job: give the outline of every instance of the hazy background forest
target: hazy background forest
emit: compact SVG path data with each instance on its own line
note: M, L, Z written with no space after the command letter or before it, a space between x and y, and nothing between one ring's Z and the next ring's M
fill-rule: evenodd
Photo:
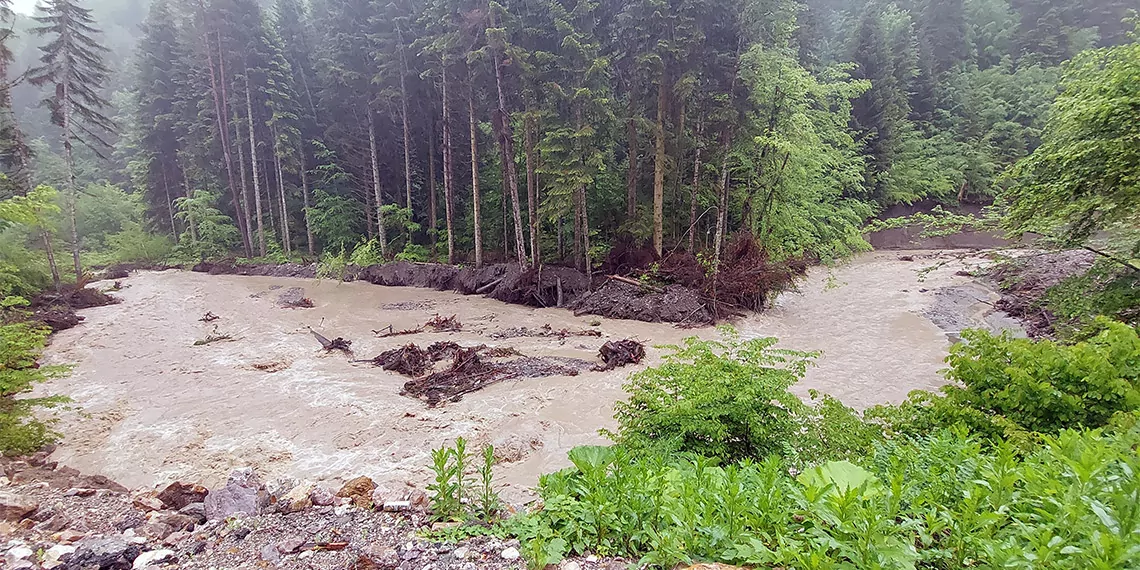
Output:
M232 256L278 260L323 254L366 265L388 259L470 261L517 259L572 262L581 268L630 238L662 253L677 247L718 255L725 235L750 231L775 258L835 259L867 247L860 234L865 221L895 204L991 203L1007 168L1039 146L1049 106L1059 91L1062 64L1083 50L1129 42L1131 0L900 0L524 1L520 2L320 0L53 0L34 11L27 0L12 5L9 21L3 160L7 176L0 198L23 194L41 183L60 190L42 239L17 226L4 230L5 259L42 259L48 239L58 251L77 250L85 263ZM83 90L74 119L74 211L68 163L50 96L61 89L40 59L62 48L58 31L67 21L91 41L73 46L92 55L74 81ZM47 276L39 263L21 270L21 283L42 287Z

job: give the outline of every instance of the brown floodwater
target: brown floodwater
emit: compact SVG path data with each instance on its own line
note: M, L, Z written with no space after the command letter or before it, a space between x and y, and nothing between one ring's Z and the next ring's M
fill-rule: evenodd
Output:
M54 337L47 356L51 362L74 364L73 374L43 386L39 392L70 395L74 409L61 413L59 428L66 436L53 458L86 472L104 474L130 487L150 487L179 479L218 485L234 467L254 466L267 477L337 482L360 474L383 480L430 481L430 450L453 442L456 437L520 448L522 457L500 465L497 472L508 496L519 497L544 473L567 465L566 452L576 445L605 443L597 430L613 427L613 403L625 397L621 386L632 369L500 382L436 409L399 394L406 377L322 351L306 327L352 340L358 359L413 341L423 346L438 340L512 347L529 356L551 355L593 359L604 341L632 337L649 345L675 343L687 336L715 337L715 329L681 330L668 325L575 316L569 311L508 305L490 299L422 289L272 277L215 276L174 270L138 273L123 281L120 304L81 311L87 321ZM771 310L735 322L744 337L778 336L783 347L824 352L795 391L821 390L857 408L901 400L913 389L933 389L943 383L939 370L953 334L962 324L986 325L988 304L997 294L958 272L987 262L983 255L949 252L906 252L917 260L900 262L897 251L866 254L836 268L814 268L799 290L782 295ZM491 339L492 332L511 327L548 325L556 329L598 329L603 337ZM436 314L457 315L465 330L381 339L371 332L392 325L396 330L417 327ZM279 308L276 295L289 287L303 287L316 306L308 309ZM214 333L232 334L234 340L194 346L195 341ZM659 362L663 349L650 347L648 363ZM208 311L220 317L210 324L198 320Z

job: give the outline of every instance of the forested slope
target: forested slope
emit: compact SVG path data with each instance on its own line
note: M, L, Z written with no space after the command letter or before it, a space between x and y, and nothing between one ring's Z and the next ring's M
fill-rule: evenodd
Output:
M186 256L307 254L359 250L358 256L482 262L486 259L561 260L583 266L629 238L661 252L677 247L718 253L727 234L750 231L774 257L839 257L866 246L858 235L862 222L886 206L926 199L944 203L990 201L1002 170L1037 147L1063 62L1085 48L1126 43L1128 0L967 0L899 2L756 0L594 2L534 0L523 2L316 0L277 0L270 5L248 0L156 0L138 29L143 6L106 1L92 3L91 39L111 48L100 54L108 76L91 87L114 125L99 134L108 147L75 146L76 200L130 209L131 221L172 237ZM74 0L54 0L39 12L39 22L15 15L6 75L16 81L5 102L34 155L8 150L3 157L12 182L24 156L35 173L26 183L8 183L7 196L49 182L69 194L62 141L40 100L51 90L23 80L55 32L34 29L65 9L82 7ZM106 235L135 227L114 222L59 238L86 251L105 247Z

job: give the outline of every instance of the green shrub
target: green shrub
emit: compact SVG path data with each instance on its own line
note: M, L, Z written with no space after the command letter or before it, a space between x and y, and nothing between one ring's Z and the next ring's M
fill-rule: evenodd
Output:
M61 397L26 397L36 384L64 375L68 370L65 366L40 366L38 361L50 330L22 322L0 325L0 452L7 454L28 453L56 440L58 436L47 422L37 419L34 413L37 408L51 408L68 400Z
M773 455L802 458L837 456L866 447L874 437L874 428L863 423L854 412L833 399L825 398L817 408L804 403L788 389L801 379L816 354L775 348L776 338L740 340L735 330L722 326L723 341L706 341L695 338L686 338L682 347L673 346L664 364L634 374L625 388L630 398L616 405L617 432L608 434L619 444L633 452L667 454L683 452L733 462L749 458L758 459Z
M352 251L351 255L348 260L349 264L361 267L383 264L385 260L381 250L380 242L375 238L367 240L362 240Z
M1045 295L1045 305L1059 319L1054 326L1059 338L1082 340L1099 332L1101 327L1096 323L1096 317L1105 316L1132 326L1140 326L1140 273L1111 260L1099 259L1089 270L1082 274L1072 276L1050 288Z
M977 439L960 431L941 431L919 440L882 441L866 459L819 464L794 477L779 457L719 467L709 458L668 456L632 456L617 448L577 448L569 455L574 467L542 477L539 488L543 507L510 524L528 556L542 555L541 562L556 561L566 553L624 556L661 569L697 560L772 568L823 569L1007 568L1038 569L1136 568L1140 561L1140 457L1132 450L1140 441L1140 434L1134 430L1063 432L1022 456L1006 445L986 451Z
M1032 439L1031 432L1054 433L1067 428L1091 428L1105 426L1115 414L1140 409L1140 337L1135 329L1126 325L1100 319L1101 332L1086 340L1070 345L1047 340L1016 339L1005 335L997 336L981 331L964 331L964 342L954 346L948 359L947 379L955 383L942 388L942 395L916 391L902 405L880 407L868 411L868 415L904 433L919 434L941 427L960 424L977 433L1004 439Z

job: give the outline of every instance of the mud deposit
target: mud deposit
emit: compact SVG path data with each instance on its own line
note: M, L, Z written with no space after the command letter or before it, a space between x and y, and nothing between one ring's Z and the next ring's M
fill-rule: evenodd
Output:
M357 358L369 358L412 342L425 347L441 341L514 349L526 356L582 359L601 365L597 350L610 340L635 339L646 344L645 366L660 361L662 350L652 345L678 342L687 335L715 336L713 329L682 330L668 325L575 316L568 310L533 308L449 292L283 277L215 275L173 271L136 273L123 281L122 304L83 310L84 324L56 335L48 354L51 362L76 364L72 375L43 387L43 392L70 394L79 409L65 413L59 426L66 439L52 458L88 473L105 475L129 487L150 487L179 479L215 486L235 467L254 466L269 479L288 477L317 481L367 474L377 480L429 482L429 451L462 436L501 447L505 461L498 469L508 496L521 496L541 473L566 466L566 452L575 445L603 443L596 430L613 426L612 404L624 396L620 387L635 365L609 371L581 370L578 374L501 381L435 408L401 393L409 378L366 362L352 363L341 351L324 352L307 327L329 338L349 339ZM823 390L856 407L901 400L911 389L936 387L950 338L962 325L986 325L988 304L998 296L961 273L989 262L983 255L910 252L914 261L900 261L897 251L869 254L837 269L814 268L798 292L783 294L772 310L736 322L743 336L779 336L786 347L825 353L796 391ZM464 329L380 338L372 331L414 329L436 315L456 315ZM313 308L282 308L277 297L300 286ZM599 330L602 336L518 335L503 332L544 330L546 324L553 330ZM219 333L232 338L197 346L193 343ZM937 293L955 287L967 295ZM202 322L207 312L219 318Z

